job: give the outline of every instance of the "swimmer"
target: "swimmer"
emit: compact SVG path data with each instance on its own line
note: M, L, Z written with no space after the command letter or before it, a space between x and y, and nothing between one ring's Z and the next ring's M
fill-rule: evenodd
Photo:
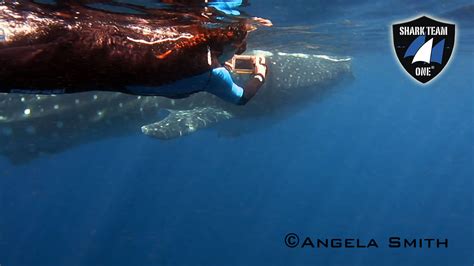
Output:
M253 97L265 81L267 71L264 57L256 57L236 60L246 61L252 72L250 80L242 88L233 82L229 71L234 71L232 65L224 63L246 50L246 38L249 31L254 29L254 24L270 25L266 22L257 19L239 20L213 27L208 26L209 19L196 14L165 10L154 10L140 14L113 13L73 3L83 1L59 1L57 6L36 3L32 1L17 1L5 0L0 5L0 92L13 93L48 94L74 93L95 90L120 92L138 95L164 96L170 98L182 98L201 91L206 91L232 103L243 105Z

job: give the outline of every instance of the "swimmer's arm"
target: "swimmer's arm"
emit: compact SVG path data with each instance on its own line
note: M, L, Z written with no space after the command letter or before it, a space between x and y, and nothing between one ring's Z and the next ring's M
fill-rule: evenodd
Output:
M255 75L254 77L249 80L246 84L243 89L243 94L238 104L240 105L244 105L254 97L259 89L261 88L264 83L264 78L259 75Z

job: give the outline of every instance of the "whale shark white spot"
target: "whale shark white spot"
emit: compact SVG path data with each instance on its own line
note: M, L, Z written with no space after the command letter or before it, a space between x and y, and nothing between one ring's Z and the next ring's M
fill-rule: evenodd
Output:
M119 103L119 107L122 108L123 107L123 103Z
M31 113L31 109L26 109L25 108L24 113L25 116L29 116Z
M80 104L80 100L79 99L75 99L75 104Z
M93 99L96 100L98 99L98 95L93 95Z
M57 105L54 105L54 109L57 110L59 109L59 105L55 104Z
M8 118L4 116L0 116L0 121L4 121L8 119Z
M21 100L21 102L25 102L25 98L23 97L19 100Z

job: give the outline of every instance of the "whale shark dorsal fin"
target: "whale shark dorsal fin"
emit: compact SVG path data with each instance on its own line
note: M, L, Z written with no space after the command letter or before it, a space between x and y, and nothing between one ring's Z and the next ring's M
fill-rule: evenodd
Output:
M143 133L154 138L163 139L163 140L172 139L187 135L197 131L201 129L209 127L219 122L233 118L232 114L225 110L212 107L199 107L189 110L169 110L169 114L165 118L158 122L152 124L146 125L141 128Z

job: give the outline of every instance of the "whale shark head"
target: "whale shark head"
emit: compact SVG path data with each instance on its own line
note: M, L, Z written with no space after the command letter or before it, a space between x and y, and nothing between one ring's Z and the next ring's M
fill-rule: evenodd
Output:
M269 72L267 81L260 92L255 99L254 104L257 105L281 104L282 108L285 104L284 101L292 103L287 105L296 106L304 101L314 101L313 96L322 92L327 87L341 81L351 73L351 58L347 57L338 57L323 55L317 55L298 53L270 52L258 50L252 54L265 56L269 62Z

